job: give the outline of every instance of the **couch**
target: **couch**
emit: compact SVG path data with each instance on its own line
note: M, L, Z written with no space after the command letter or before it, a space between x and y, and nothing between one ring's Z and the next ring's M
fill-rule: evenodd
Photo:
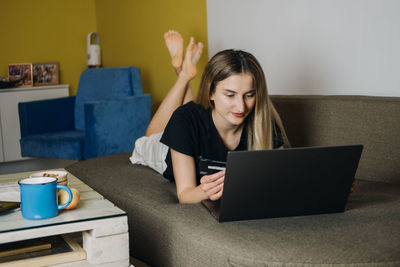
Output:
M131 164L129 160L130 153L126 153L95 158L75 163L65 168L128 213L130 240L130 252L132 256L152 266L400 266L400 116L400 98L388 97L346 96L273 96L273 101L283 120L292 146L309 146L334 145L360 143L364 145L364 149L356 176L355 190L349 197L345 213L340 213L218 223L201 204L191 205L178 204L175 186L160 175L147 167Z

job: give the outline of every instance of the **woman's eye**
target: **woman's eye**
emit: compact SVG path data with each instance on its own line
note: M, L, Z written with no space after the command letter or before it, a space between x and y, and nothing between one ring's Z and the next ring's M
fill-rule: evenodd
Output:
M224 94L228 97L233 97L235 95L233 94Z
M249 98L253 98L255 95L255 93L250 93L252 94L247 94L246 97Z

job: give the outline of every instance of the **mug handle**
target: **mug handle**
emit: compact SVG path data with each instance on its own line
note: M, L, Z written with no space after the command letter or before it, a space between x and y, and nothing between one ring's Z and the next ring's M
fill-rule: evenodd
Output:
M66 208L72 201L73 196L71 191L67 186L59 184L57 184L57 189L67 190L65 191L67 191L69 196L69 201L68 199L67 203L61 205L57 205L59 211L60 210Z

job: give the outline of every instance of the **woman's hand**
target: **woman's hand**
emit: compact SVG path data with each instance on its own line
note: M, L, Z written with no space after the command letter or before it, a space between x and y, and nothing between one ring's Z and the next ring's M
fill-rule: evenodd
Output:
M350 191L350 193L353 193L355 188L356 180L355 182L355 177L354 177L352 185Z
M196 167L194 158L171 149L171 157L177 190L178 202L187 204L200 202L207 199L216 200L221 198L223 185L224 181L225 171L221 171L215 174L203 176L200 181L200 185L197 185L196 180Z
M224 182L225 174L225 170L209 175L204 175L200 180L201 185L200 186L201 190L202 190L207 194L209 199L212 200L217 200L221 198L222 196Z

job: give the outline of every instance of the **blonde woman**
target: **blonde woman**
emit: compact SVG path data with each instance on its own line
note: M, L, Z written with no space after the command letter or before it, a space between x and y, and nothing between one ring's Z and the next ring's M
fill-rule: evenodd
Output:
M203 45L191 39L183 59L183 41L179 33L170 30L164 37L172 58L172 63L177 73L177 80L159 107L152 119L147 129L146 136L138 140L135 145L135 149L131 158L132 162L150 166L168 179L176 182L177 194L180 203L197 203L206 199L216 200L222 197L225 171L203 176L200 174L199 161L205 159L218 162L226 161L227 152L233 150L250 150L273 149L281 148L289 144L281 121L269 98L264 73L259 63L254 56L247 52L236 50L225 50L218 53L209 61L203 73L197 98L195 102L189 82L197 75L196 65L201 55Z

